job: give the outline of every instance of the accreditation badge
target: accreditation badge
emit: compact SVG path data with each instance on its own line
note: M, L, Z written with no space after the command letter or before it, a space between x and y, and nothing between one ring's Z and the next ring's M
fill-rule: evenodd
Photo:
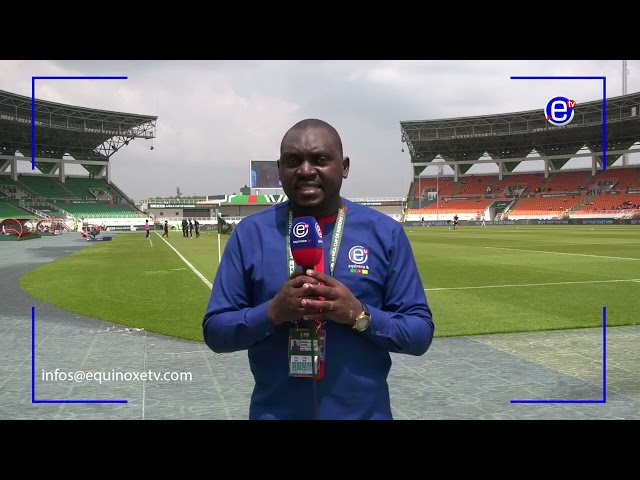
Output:
M313 350L312 343L311 330L304 328L291 328L289 334L288 342L289 358L289 375L293 377L300 377L307 378L318 377L318 372L323 371L324 361L325 355L326 333L323 329L316 332L317 337L313 341Z

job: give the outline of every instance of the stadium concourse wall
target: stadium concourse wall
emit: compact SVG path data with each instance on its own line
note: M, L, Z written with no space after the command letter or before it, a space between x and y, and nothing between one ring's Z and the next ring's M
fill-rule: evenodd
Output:
M530 225L635 225L640 226L640 219L593 218L583 218L579 219L575 218L569 219L526 219L495 221L485 221L484 226L507 226ZM428 221L423 222L417 221L406 221L402 223L406 227L425 227L452 226L452 220ZM483 221L473 220L460 220L458 226L483 226Z
M460 222L472 224L475 222L481 224L483 219L487 225L492 224L510 224L500 220L509 220L514 221L518 224L541 220L549 221L562 220L571 220L572 224L581 224L585 221L604 220L626 220L640 218L640 210L611 211L604 213L583 213L579 212L567 213L560 213L556 212L548 215L521 215L509 214L508 218L501 219L498 215L494 216L492 220L488 208L479 214L467 213L458 213L451 209L439 214L407 214L403 223L412 224L429 223L436 224L445 223L453 221L453 217L457 215ZM626 214L627 218L617 218L622 214Z
M260 211L272 205L287 201L286 195L234 195L220 195L189 199L177 198L152 198L141 204L141 209L152 218L156 229L161 229L166 219L172 230L180 230L182 219L197 220L200 224L200 230L217 230L218 213L221 221L227 224L235 225L247 216ZM401 197L372 197L368 198L353 198L352 201L370 206L388 215L398 221L402 220L406 205L406 199Z
M197 220L200 224L200 231L216 231L220 220L225 225L235 225L247 216L260 211L270 206L287 200L286 195L219 195L192 199L172 198L154 198L145 202L140 208L153 219L154 229L161 230L165 219L172 230L181 230L181 223L183 219ZM451 225L454 213L434 215L424 215L424 223L419 216L411 215L405 216L407 209L407 199L400 197L369 197L365 198L350 198L351 201L369 206L387 215L406 226L412 227L429 226L444 226ZM594 214L588 217L558 219L557 214L547 217L513 218L502 221L485 219L485 225L606 225L622 224L637 225L640 221L636 219L623 219L613 218L613 214ZM459 214L460 220L459 225L482 225L482 220L475 214Z

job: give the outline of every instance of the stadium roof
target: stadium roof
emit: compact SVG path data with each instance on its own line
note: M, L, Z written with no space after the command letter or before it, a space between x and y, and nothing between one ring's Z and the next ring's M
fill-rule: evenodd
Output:
M77 160L91 160L108 161L110 156L136 138L151 139L155 138L156 116L116 112L63 104L36 99L35 104L35 156L43 158L62 159L66 154ZM26 157L32 157L32 98L0 90L0 154L15 156L17 152Z
M482 157L487 155L494 160L503 160L507 171L513 171L531 152L550 157L554 168L558 170L584 147L595 153L603 153L603 121L604 103L601 99L576 105L573 121L566 126L554 126L547 121L543 108L526 111L500 114L416 121L401 121L402 142L406 142L416 176L438 156L447 161L458 165L460 172L464 174ZM640 92L606 99L606 125L607 167L612 164L623 154L611 152L627 150L640 140Z

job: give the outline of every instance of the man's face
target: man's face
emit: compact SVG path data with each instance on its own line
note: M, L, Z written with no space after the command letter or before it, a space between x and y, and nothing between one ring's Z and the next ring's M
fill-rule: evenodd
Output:
M289 131L283 140L281 147L281 153L278 165L282 187L291 202L300 209L312 211L319 209L339 197L343 178L347 178L349 167L349 157L343 157L339 142L331 132L321 127L302 128Z

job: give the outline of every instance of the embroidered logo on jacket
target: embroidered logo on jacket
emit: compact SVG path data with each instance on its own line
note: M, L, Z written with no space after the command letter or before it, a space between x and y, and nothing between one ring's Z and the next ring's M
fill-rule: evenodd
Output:
M358 274L365 274L365 275L369 273L369 267L367 263L368 259L368 248L361 246L353 246L349 251L348 255L350 263L348 266L350 272Z

